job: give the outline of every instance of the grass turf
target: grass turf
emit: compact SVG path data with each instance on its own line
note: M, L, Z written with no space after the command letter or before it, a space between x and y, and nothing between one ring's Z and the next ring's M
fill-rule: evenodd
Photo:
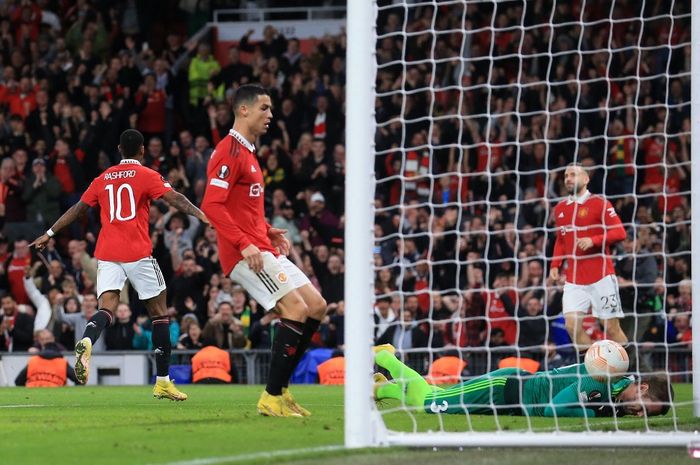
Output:
M341 387L296 386L292 389L299 401L314 413L308 419L280 419L259 417L255 411L255 403L261 390L260 386L186 386L182 389L190 395L189 401L178 403L155 400L150 395L150 387L88 387L57 389L0 388L0 465L67 464L133 465L158 464L207 465L232 463L351 464L405 464L407 460L423 460L447 465L453 463L492 464L540 464L565 460L570 464L591 464L591 451L584 449L489 449L441 450L385 449L352 452L339 449L343 441L343 395ZM487 416L446 415L442 416L396 411L386 416L387 425L393 429L410 431L415 423L420 431L444 429L448 431L493 430L495 419ZM596 463L697 463L689 458L685 450L680 449L603 449L596 452ZM693 418L688 404L679 407L677 422L680 429L700 429L700 421ZM527 428L527 419L519 417L498 417L501 428L515 430ZM650 419L649 426L658 429L670 429L674 425L670 417ZM585 426L581 419L560 419L562 429L581 430ZM677 400L682 402L691 400L690 385L677 385ZM624 418L621 428L644 429L644 420ZM552 419L532 419L531 427L543 430L552 429ZM591 428L614 429L610 419L591 420ZM298 449L316 448L305 452Z

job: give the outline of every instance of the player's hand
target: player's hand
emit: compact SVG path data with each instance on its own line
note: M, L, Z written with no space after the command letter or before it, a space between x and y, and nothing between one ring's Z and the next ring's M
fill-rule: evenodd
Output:
M270 239L273 246L276 247L279 253L284 255L288 255L291 247L289 241L286 237L287 230L283 229L273 228L268 229L268 236Z
M257 274L263 270L263 261L261 253L258 247L253 244L251 244L241 251L242 255L248 265L253 272Z
M208 218L203 212L198 218L200 221L206 225L212 226L211 225L210 221Z
M588 250L594 246L593 242L591 238L582 238L577 240L577 247L584 251Z
M550 279L551 279L556 282L557 282L561 279L560 278L559 268L554 267L550 269Z
M44 234L38 238L29 245L29 247L34 247L39 251L43 250L49 242L50 238L47 234Z

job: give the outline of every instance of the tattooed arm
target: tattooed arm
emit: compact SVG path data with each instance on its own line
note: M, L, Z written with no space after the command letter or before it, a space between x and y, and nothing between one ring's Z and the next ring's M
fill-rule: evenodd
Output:
M203 212L189 201L185 196L173 190L171 190L164 194L162 198L170 205L174 207L181 212L195 217L207 225L211 223Z

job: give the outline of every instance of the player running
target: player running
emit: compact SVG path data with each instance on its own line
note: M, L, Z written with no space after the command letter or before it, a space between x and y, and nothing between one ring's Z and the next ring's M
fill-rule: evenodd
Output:
M96 288L99 299L99 309L87 324L83 337L75 346L76 361L75 368L77 379L82 384L87 383L92 346L104 329L112 323L114 314L119 303L120 293L127 279L138 293L140 299L144 301L153 324L152 339L155 353L157 377L153 392L154 397L181 401L187 399L187 395L179 391L168 377L171 348L166 301L166 286L157 261L151 256L152 250L148 219L151 200L161 198L181 212L195 216L205 224L209 223L207 217L183 195L177 192L155 171L142 165L144 157L144 139L140 132L130 129L121 133L119 150L123 158L119 164L109 168L94 179L79 201L61 216L50 229L31 244L41 251L55 234L82 216L89 208L99 205L102 227L97 242L95 253L98 263Z
M578 350L584 350L593 342L583 328L583 320L589 310L601 322L606 338L624 345L629 341L620 326L620 319L624 317L619 296L618 282L610 255L610 246L626 238L625 230L617 214L609 201L588 191L589 175L580 164L571 164L565 170L565 186L570 196L554 208L556 239L550 273L550 277L555 281L560 280L560 268L564 259L568 261L562 304L567 331Z
M387 344L375 347L375 364L389 371L394 381L389 381L383 374L375 373L374 400L395 399L409 406L422 408L429 413L485 414L520 415L551 417L644 416L666 415L674 395L673 389L667 379L657 376L638 379L633 376L627 376L610 383L597 381L589 376L583 364L577 364L534 374L514 368L499 369L479 377L444 389L428 384L423 377L396 358L394 346Z
M287 231L271 227L265 220L263 174L257 159L254 141L267 132L272 116L272 106L270 96L264 88L253 85L244 85L237 90L233 100L234 124L228 135L217 146L207 166L207 185L202 207L216 229L221 265L224 273L243 286L250 295L268 311L275 309L281 317L273 344L268 383L257 404L258 413L267 416L309 416L309 412L295 401L288 389L289 379L308 346L326 312L326 302L302 271L286 258L290 245L284 235Z

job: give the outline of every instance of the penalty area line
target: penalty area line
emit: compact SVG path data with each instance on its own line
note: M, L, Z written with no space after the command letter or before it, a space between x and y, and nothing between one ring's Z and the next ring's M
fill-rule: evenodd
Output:
M323 452L332 452L346 449L341 445L324 446L308 448L292 449L273 451L251 453L227 456L205 458L171 462L156 464L148 464L151 465L214 465L223 463L240 462L248 460L263 459L271 459L285 457L291 457L303 454Z

